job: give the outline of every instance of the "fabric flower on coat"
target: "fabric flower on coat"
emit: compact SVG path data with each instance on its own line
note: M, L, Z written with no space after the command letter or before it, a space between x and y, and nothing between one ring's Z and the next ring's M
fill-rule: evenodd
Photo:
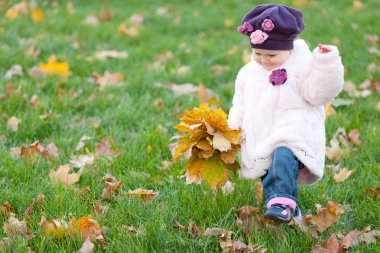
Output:
M274 85L280 85L285 83L287 79L287 74L286 69L276 69L275 71L274 69L269 77L269 82L273 84Z
M267 33L261 31L261 30L257 30L255 31L250 35L251 43L254 44L261 44L269 37Z
M262 27L265 31L269 31L270 32L275 26L272 20L270 19L264 19L264 21L262 23Z
M238 32L242 34L243 35L247 35L248 33L253 31L253 28L251 24L247 22L244 22L243 25L238 27Z

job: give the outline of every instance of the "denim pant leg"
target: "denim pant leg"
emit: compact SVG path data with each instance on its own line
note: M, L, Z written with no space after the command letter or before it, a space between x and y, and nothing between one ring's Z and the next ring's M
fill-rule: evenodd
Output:
M294 155L290 149L286 147L277 147L274 152L272 159L272 163L268 170L266 175L261 178L263 183L264 191L266 198L265 207L271 199L279 197L283 197L291 199L296 202L298 195L298 187L297 183L299 163L298 159Z

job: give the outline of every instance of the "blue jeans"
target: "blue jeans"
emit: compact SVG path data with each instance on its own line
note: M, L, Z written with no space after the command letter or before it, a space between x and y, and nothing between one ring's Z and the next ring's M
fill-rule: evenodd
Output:
M285 147L277 147L273 153L272 158L272 163L269 168L266 174L261 178L263 183L264 191L266 198L265 207L271 199L279 197L283 197L291 199L296 202L298 195L298 187L297 182L298 174L298 170L304 166L295 156L289 148Z

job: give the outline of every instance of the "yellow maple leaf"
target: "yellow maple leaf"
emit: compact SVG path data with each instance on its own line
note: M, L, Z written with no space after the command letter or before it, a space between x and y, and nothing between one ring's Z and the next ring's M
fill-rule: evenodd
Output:
M189 159L188 163L184 166L187 170L187 183L200 183L199 180L193 181L195 179L199 179L200 176L203 179L208 183L211 188L215 188L224 185L227 181L228 177L228 173L227 168L223 162L220 158L219 154L216 154L211 157L206 159L195 157L193 159Z
M43 216L41 217L40 226L46 236L52 236L56 239L62 238L65 234L66 231L68 227L68 225L64 220L54 219L51 221L47 221L45 217Z
M44 14L42 10L37 8L35 9L30 10L30 13L32 21L38 23L43 21L44 19Z
M61 76L65 78L68 78L70 74L68 62L57 62L55 55L53 55L49 57L48 62L47 64L41 64L38 66L39 70L45 71L46 72L51 75L56 75Z

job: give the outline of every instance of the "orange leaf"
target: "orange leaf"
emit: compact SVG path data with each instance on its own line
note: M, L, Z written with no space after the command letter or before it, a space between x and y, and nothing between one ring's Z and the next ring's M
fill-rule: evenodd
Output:
M91 238L89 239L95 238L97 241L104 242L104 238L101 231L100 227L97 221L92 219L92 215L88 215L90 216L80 218L78 221L74 218L71 221L69 227L69 233L72 237L76 232L79 232L82 238L86 240L86 239Z

